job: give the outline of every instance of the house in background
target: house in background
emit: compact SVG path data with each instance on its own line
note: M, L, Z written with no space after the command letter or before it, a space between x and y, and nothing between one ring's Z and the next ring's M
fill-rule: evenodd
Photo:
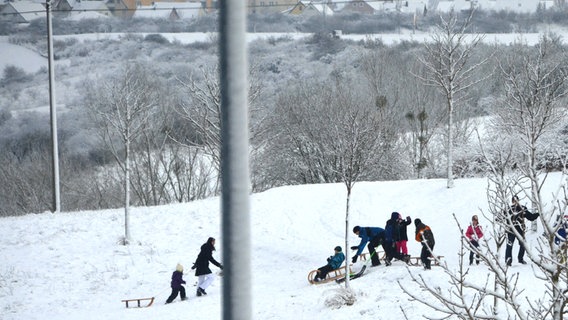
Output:
M29 1L17 1L13 2L9 2L2 7L0 11L0 20L7 21L17 23L28 23L35 19L42 18L46 18L46 8L42 4Z
M109 17L113 15L107 6L105 0L57 0L54 5L54 12L57 16L75 19L82 18L88 18Z
M285 11L287 13L297 15L326 15L330 16L334 14L333 9L326 3L318 1L306 1L300 0L292 7Z
M173 21L183 19L195 19L204 14L204 10L201 3L193 2L156 2L149 6L141 6L137 8L132 18L139 18L162 19Z
M290 8L295 6L298 2L298 0L247 0L247 14L262 14L279 13L288 12Z
M196 3L203 7L202 1L199 0L193 0L189 1L183 0L170 0L166 1L154 0L108 0L107 3L108 8L110 9L114 16L123 17L132 17L138 7L151 7L154 3L165 2L188 3ZM203 1L204 4L217 2L211 0ZM211 6L214 4L210 4Z
M349 0L343 8L342 12L355 12L363 14L375 14L384 10L384 1L364 0Z

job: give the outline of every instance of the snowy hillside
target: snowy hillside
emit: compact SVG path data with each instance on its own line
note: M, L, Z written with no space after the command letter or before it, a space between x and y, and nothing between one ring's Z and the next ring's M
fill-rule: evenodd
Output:
M124 231L122 209L54 214L46 213L0 219L0 312L2 319L197 319L221 319L221 280L219 276L209 289L207 296L195 297L195 278L190 268L202 244L211 236L218 238L215 256L220 261L222 254L220 227L219 198L183 204L155 207L133 208L130 222L134 244L125 247L117 244ZM442 268L436 267L428 271L396 261L391 267L382 266L373 268L363 277L351 282L358 299L354 305L333 310L324 305L325 298L334 293L335 283L312 286L306 280L309 271L323 265L335 246L344 246L345 188L343 184L328 184L276 188L251 197L252 265L255 271L252 281L253 313L255 319L403 319L402 309L410 319L419 319L432 312L403 293L397 282L416 292L420 292L407 272L421 275L430 282L446 289L448 282ZM460 233L452 217L455 212L461 224L466 225L474 213L482 216L481 211L486 209L486 179L456 180L456 188L447 189L445 180L425 180L386 182L360 182L355 185L352 201L351 225L383 227L393 210L420 219L433 229L437 241L435 252L443 256L451 268L457 268ZM184 265L189 301L163 305L170 292L170 277L178 262ZM520 273L520 283L529 297L542 297L543 285L535 276L530 264L524 265L513 264L512 270ZM151 308L126 309L121 299L149 297L158 299ZM548 204L561 178L558 173L548 178L543 194ZM483 264L470 268L470 281L484 281L488 269ZM415 225L410 225L409 251L414 256L419 255L420 245L412 239ZM488 230L488 221L482 217L480 223ZM532 233L527 237L533 243L538 234ZM351 233L350 243L355 244L358 239Z

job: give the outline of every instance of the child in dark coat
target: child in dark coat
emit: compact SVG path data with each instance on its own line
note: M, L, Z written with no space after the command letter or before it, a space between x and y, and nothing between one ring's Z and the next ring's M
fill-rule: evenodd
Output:
M416 227L415 238L422 246L420 258L423 265L425 269L431 269L431 263L430 258L432 255L432 250L434 249L435 241L433 233L429 226L425 225L420 219L415 219L414 222Z
M411 224L412 223L412 219L408 216L404 220L399 212L398 216L398 220L397 220L399 228L398 227L399 233L399 240L396 241L396 251L404 255L408 255L407 243L408 239L407 232L407 226Z
M179 292L182 301L185 301L187 299L185 289L182 285L187 283L183 280L183 267L181 264L177 264L176 269L177 270L173 272L171 279L171 285L172 291L171 295L167 298L166 304L167 304L171 303L177 296Z

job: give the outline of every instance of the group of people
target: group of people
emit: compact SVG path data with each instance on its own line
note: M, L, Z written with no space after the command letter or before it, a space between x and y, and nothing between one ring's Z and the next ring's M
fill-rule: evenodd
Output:
M354 264L367 246L370 255L372 266L379 266L381 263L375 248L381 245L385 253L385 265L390 266L393 258L409 263L410 258L407 247L408 238L407 233L407 226L412 223L412 219L408 216L404 219L400 213L392 211L391 218L387 220L385 228L356 226L352 229L354 234L361 238L359 245L350 247L353 250L357 250L352 259ZM518 263L527 264L524 260L525 249L524 244L525 230L526 232L525 219L532 221L537 219L539 214L530 212L526 207L519 204L519 198L515 194L512 198L512 205L506 213L507 241L505 256L506 264L511 267L512 261L512 249L515 239L520 238L519 244ZM215 238L210 237L202 246L199 254L191 269L196 269L195 274L198 278L197 296L207 295L206 290L215 279L209 267L209 261L222 270L223 266L212 257L215 250ZM417 218L414 222L415 226L415 240L422 245L420 259L425 269L431 269L431 258L435 243L434 235L430 227ZM479 242L484 234L477 215L473 215L472 220L467 229L465 235L470 245L469 265L473 264L475 255L475 263L479 265ZM317 269L317 273L313 280L317 282L325 279L329 272L339 268L346 259L341 246L335 246L333 255L327 258L327 264ZM165 304L171 303L179 294L182 301L187 299L183 279L183 268L182 264L177 264L176 269L171 276L171 287L172 291Z
M351 250L357 250L352 259L354 264L367 246L370 255L372 266L382 265L375 249L381 245L385 253L385 262L387 266L391 265L392 259L402 260L408 263L410 258L407 247L407 226L411 224L412 220L408 215L404 220L399 212L392 212L391 217L387 222L385 228L354 226L353 231L361 240L358 246L351 246ZM515 239L520 239L519 243L518 262L526 265L524 258L525 250L524 243L526 227L525 219L532 221L538 219L539 213L532 213L524 206L520 205L518 196L514 195L509 209L505 212L507 231L507 239L505 255L505 261L508 267L512 265L512 250ZM419 219L415 219L415 240L421 244L420 260L425 269L431 269L432 254L435 244L435 240L431 228ZM469 265L480 264L480 257L479 253L480 241L484 234L477 215L473 215L465 234L470 246ZM327 259L328 263L324 266L317 269L317 274L314 281L324 280L329 272L340 267L345 258L340 246L336 246L335 254ZM562 227L559 232L565 232L561 237L565 240L566 229Z
M191 269L195 269L195 274L198 278L198 284L196 292L197 296L207 295L206 290L214 280L214 276L209 267L209 261L223 271L223 266L213 258L213 251L215 251L215 238L211 237L202 246L196 260ZM182 301L187 300L185 289L182 285L187 283L183 279L183 267L181 264L177 264L176 269L173 273L171 279L171 286L172 292L166 301L166 305L172 302L179 294Z
M351 261L355 263L367 245L370 256L372 267L381 265L380 259L375 248L381 245L385 253L385 265L390 266L393 259L401 260L409 264L410 258L407 246L408 239L407 230L407 226L411 224L413 220L408 216L404 219L401 214L397 212L392 212L391 217L386 223L385 228L375 227L367 227L355 226L352 232L361 239L359 245L350 247L356 251ZM421 260L426 270L431 268L431 257L435 242L432 230L419 219L415 219L414 223L416 227L415 239L422 244ZM327 274L331 271L340 267L345 258L340 246L334 248L335 254L327 259L327 264L317 269L317 273L313 280L318 282L326 278Z
M381 245L385 253L385 263L387 266L391 265L393 259L401 260L407 263L411 260L407 247L408 238L407 233L407 226L412 223L412 219L408 215L404 220L399 212L393 212L384 229L379 227L366 227L354 226L353 231L361 240L359 245L350 248L354 250L357 250L351 262L355 263L368 242L368 248L371 258L372 266L377 266L381 264L376 252L375 248ZM416 241L420 242L422 246L421 257L421 261L426 269L430 269L431 262L430 257L435 244L434 236L430 227L426 225L419 219L415 219L414 223L416 227L415 236Z

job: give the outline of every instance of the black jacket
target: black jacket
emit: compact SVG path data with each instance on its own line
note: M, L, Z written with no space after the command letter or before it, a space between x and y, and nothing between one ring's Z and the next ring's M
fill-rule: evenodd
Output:
M211 253L216 249L209 241L201 246L201 250L195 262L195 276L205 275L207 274L211 274L212 272L209 267L209 262L213 263L216 267L222 268L221 264L214 259Z
M517 204L511 206L508 215L507 220L508 224L513 225L519 234L524 235L526 228L525 222L525 218L530 221L533 221L537 219L539 215L538 213L532 213L524 206ZM513 231L509 229L508 233L513 233Z

